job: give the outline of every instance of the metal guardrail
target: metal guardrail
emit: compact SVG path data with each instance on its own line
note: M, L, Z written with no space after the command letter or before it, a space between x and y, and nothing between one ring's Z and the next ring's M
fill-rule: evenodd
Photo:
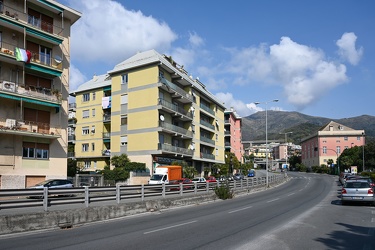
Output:
M129 201L144 201L147 197L156 198L164 198L168 196L176 195L183 196L214 192L215 187L225 184L226 182L219 181L217 182L195 183L189 184L182 184L141 185L121 186L121 185L105 187L88 187L88 186L76 188L56 189L49 189L46 187L43 189L8 189L0 190L0 210L33 207L43 207L44 211L48 211L50 207L60 205L71 205L79 203L84 204L87 208L92 203L104 201L113 201L117 204ZM255 187L266 185L266 177L254 177L236 181L232 181L228 182L229 187L234 191L240 190L244 190ZM281 175L271 175L269 178L269 184L278 183L285 178Z

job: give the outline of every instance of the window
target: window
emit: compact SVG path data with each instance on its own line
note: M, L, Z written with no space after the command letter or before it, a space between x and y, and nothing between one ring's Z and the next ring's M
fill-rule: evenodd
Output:
M83 110L82 117L83 118L89 118L89 110Z
M87 125L86 127L82 127L82 135L88 135L89 133L89 128Z
M89 144L88 143L84 143L83 145L82 143L82 152L88 152L89 148Z
M95 109L92 109L92 117L95 117Z
M126 93L125 95L121 95L121 104L127 104L128 102L128 96Z
M327 152L327 147L323 146L323 154L326 154Z
M51 65L51 58L52 50L49 48L42 46L40 46L40 59L41 63L45 64L46 65Z
M360 141L361 140L360 136L357 136L357 141Z
M23 158L46 159L50 158L49 157L49 144L41 143L27 142L23 142Z
M84 167L85 169L89 169L91 166L91 162L89 161L84 161Z
M341 152L341 147L339 146L337 146L336 149L337 154L340 154Z
M121 84L127 84L128 82L128 74L125 74L121 75Z
M348 137L346 136L344 136L344 140L347 141L348 141Z
M94 91L92 94L92 99L95 100L96 98L96 93Z
M127 144L127 136L121 136L121 142L120 140L121 144L119 145L123 146L126 146Z
M90 101L90 93L85 93L84 95L83 93L82 100L83 102L87 102Z
M121 125L127 125L127 117L121 117Z
M94 151L95 151L95 143L92 143L91 146L91 150Z
M91 129L91 133L94 134L95 134L95 125L92 125Z

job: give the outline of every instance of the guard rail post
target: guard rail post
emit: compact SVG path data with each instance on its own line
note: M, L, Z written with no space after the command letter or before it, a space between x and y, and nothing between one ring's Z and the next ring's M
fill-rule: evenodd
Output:
M120 185L116 185L116 200L117 204L120 204L121 198L121 194Z
M87 186L83 187L85 188L85 207L89 207L89 187Z
M141 200L144 201L145 199L145 193L144 184L142 184L141 187Z
M44 187L43 190L43 205L44 211L48 211L48 187Z

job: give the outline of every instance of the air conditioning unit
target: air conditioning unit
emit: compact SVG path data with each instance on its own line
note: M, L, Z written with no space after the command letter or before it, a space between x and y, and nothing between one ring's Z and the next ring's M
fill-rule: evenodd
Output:
M15 83L11 82L3 81L2 85L2 89L7 91L14 92L15 92L16 87Z

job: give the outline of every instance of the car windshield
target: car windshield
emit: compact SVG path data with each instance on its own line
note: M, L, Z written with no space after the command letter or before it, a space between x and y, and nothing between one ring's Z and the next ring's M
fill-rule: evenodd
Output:
M34 186L42 186L50 182L50 180L46 180L44 181L39 183Z
M192 181L199 181L201 179L197 178L193 178Z
M149 179L152 180L158 181L162 179L163 175L157 174L154 175Z

